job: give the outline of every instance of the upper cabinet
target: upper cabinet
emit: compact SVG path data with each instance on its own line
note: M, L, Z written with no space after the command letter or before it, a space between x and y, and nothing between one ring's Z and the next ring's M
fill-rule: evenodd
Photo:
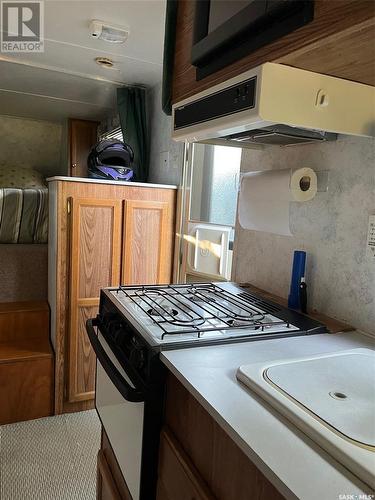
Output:
M277 62L316 72L373 85L375 85L375 2L371 0L315 0L313 19L291 31L258 48L250 48L234 61L206 76L191 63L195 56L192 50L194 44L196 53L197 27L194 31L196 2L189 0L179 0L178 4L172 90L172 101L176 102L266 62ZM213 59L222 57L219 49ZM280 18L280 26L284 23Z
M87 158L91 149L97 143L97 133L99 122L76 119L69 119L69 174L74 177L88 177Z

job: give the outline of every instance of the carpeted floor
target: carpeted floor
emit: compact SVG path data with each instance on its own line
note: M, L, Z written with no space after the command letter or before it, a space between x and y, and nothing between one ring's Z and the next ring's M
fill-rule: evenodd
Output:
M100 446L100 423L95 410L51 417L8 425L0 426L0 500L94 500L96 496L96 459L98 450Z

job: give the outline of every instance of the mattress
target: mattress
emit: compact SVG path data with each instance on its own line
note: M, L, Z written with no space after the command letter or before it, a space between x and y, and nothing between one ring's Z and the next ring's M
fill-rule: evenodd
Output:
M48 188L42 188L38 189L34 188L17 189L15 188L0 188L0 243L19 243L23 244L32 243L46 243L48 230Z

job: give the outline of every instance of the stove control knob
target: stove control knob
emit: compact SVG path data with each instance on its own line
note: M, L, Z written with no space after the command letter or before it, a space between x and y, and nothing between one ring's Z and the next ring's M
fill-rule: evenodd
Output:
M112 320L109 325L109 333L115 341L118 337L122 332L123 330L123 328L122 324L120 320Z

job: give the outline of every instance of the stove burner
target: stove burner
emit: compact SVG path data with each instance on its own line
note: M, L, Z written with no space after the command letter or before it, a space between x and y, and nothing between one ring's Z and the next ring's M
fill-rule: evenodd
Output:
M158 328L161 341L167 335L195 334L198 338L207 332L220 332L220 337L226 329L244 330L243 334L236 331L237 336L246 336L246 329L253 330L259 330L269 333L273 331L277 333L287 329L299 330L285 321L268 313L240 298L236 294L221 288L213 284L194 284L121 287L115 292L123 294L126 301L130 301L143 311L148 319L152 321L150 328Z
M166 314L168 314L172 317L176 316L180 313L175 309L167 305L163 305L162 307L154 306L156 307L150 308L147 312L149 315L156 317L162 317Z

